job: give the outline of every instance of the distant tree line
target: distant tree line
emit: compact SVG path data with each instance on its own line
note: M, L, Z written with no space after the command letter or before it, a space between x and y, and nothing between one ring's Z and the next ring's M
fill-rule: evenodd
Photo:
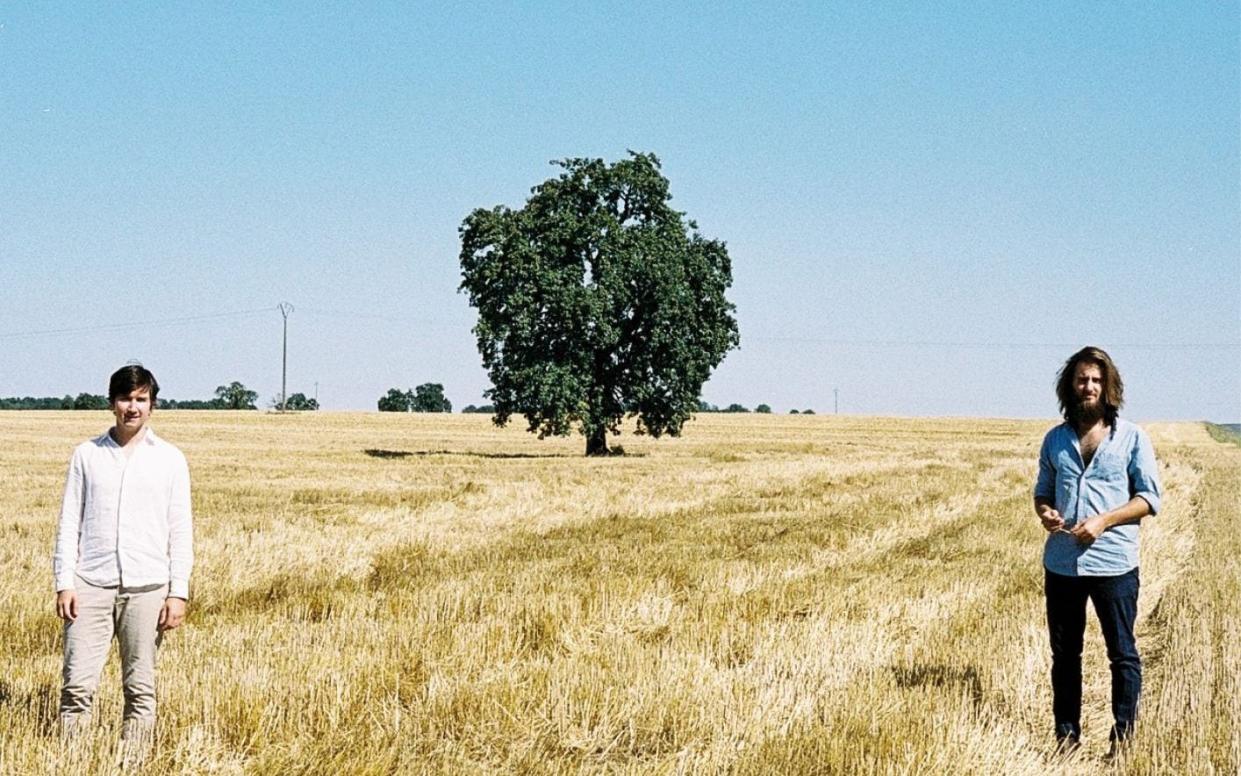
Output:
M697 413L748 413L752 411L743 405L737 403L733 403L722 409L715 405L699 399ZM772 410L771 406L765 403L758 404L753 412L759 414L771 414ZM790 414L797 414L798 410L792 410ZM813 414L812 410L804 411L809 414Z
M235 381L227 385L218 386L215 391L215 397L210 399L158 399L157 408L164 409L205 410L255 410L258 392L248 389L242 382ZM0 410L107 410L109 404L106 396L81 392L76 397L67 394L63 397L12 397L0 398ZM290 410L317 410L320 406L315 398L307 398L303 393L295 393L287 396L286 407ZM279 406L278 398L273 405Z
M94 394L82 393L75 397L67 394L63 397L6 397L0 398L0 410L90 410L107 409L108 403L106 397Z

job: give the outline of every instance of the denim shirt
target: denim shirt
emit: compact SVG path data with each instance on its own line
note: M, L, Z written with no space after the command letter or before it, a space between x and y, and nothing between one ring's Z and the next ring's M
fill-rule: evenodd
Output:
M1090 517L1122 506L1137 495L1149 503L1151 515L1159 512L1161 489L1153 447L1147 434L1135 424L1118 418L1086 467L1083 463L1077 432L1066 422L1050 430L1043 440L1034 495L1052 502L1069 528ZM1060 532L1049 534L1044 548L1043 561L1048 571L1065 576L1110 576L1123 574L1138 566L1138 522L1108 528L1094 543L1082 544L1069 534Z

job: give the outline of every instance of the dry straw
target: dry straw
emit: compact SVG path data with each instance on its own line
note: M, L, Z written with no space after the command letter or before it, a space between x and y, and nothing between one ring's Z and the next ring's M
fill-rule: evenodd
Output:
M1057 759L1050 750L1048 666L1039 561L1042 537L1029 497L1042 422L714 416L697 419L679 441L625 436L626 458L584 459L580 439L538 441L516 430L496 430L481 416L158 412L155 425L188 454L194 478L198 561L190 621L162 650L158 751L144 772L241 774L538 773L728 774L1097 773L1106 745L1109 676L1097 626L1087 638L1086 747L1071 760ZM1144 525L1140 630L1147 677L1141 734L1124 761L1106 766L1122 773L1236 773L1241 766L1241 531L1241 448L1213 441L1197 424L1152 425L1166 484L1165 510ZM74 443L107 427L106 413L1 413L0 488L0 772L111 772L121 703L114 656L98 699L97 728L76 750L63 751L52 732L59 675L59 632L51 607L49 557L65 462Z

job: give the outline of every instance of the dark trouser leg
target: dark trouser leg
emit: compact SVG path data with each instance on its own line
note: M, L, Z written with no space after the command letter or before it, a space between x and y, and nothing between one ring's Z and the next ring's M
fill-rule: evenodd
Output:
M1085 579L1063 576L1045 570L1045 591L1052 660L1053 711L1057 738L1080 737L1080 715L1082 692L1082 675L1081 662L1086 614L1087 587Z
M1136 568L1127 573L1114 577L1098 578L1091 596L1105 640L1112 676L1112 710L1115 724L1110 738L1124 739L1131 735L1136 722L1141 685L1141 664L1134 633L1139 589L1139 574Z

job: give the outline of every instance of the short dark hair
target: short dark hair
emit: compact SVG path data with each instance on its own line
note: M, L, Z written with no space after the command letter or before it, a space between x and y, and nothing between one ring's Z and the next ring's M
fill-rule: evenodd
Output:
M159 385L154 375L147 369L140 364L128 364L112 374L109 383L108 401L112 404L118 397L127 396L137 389L144 388L149 391L152 407L155 405L159 389Z
M1076 368L1081 362L1093 364L1099 367L1102 379L1101 401L1104 407L1104 420L1109 425L1113 425L1124 402L1123 394L1124 388L1120 373L1109 355L1100 348L1088 346L1083 348L1069 358L1058 373L1056 391L1061 411L1066 420L1075 423L1078 403L1073 384Z

